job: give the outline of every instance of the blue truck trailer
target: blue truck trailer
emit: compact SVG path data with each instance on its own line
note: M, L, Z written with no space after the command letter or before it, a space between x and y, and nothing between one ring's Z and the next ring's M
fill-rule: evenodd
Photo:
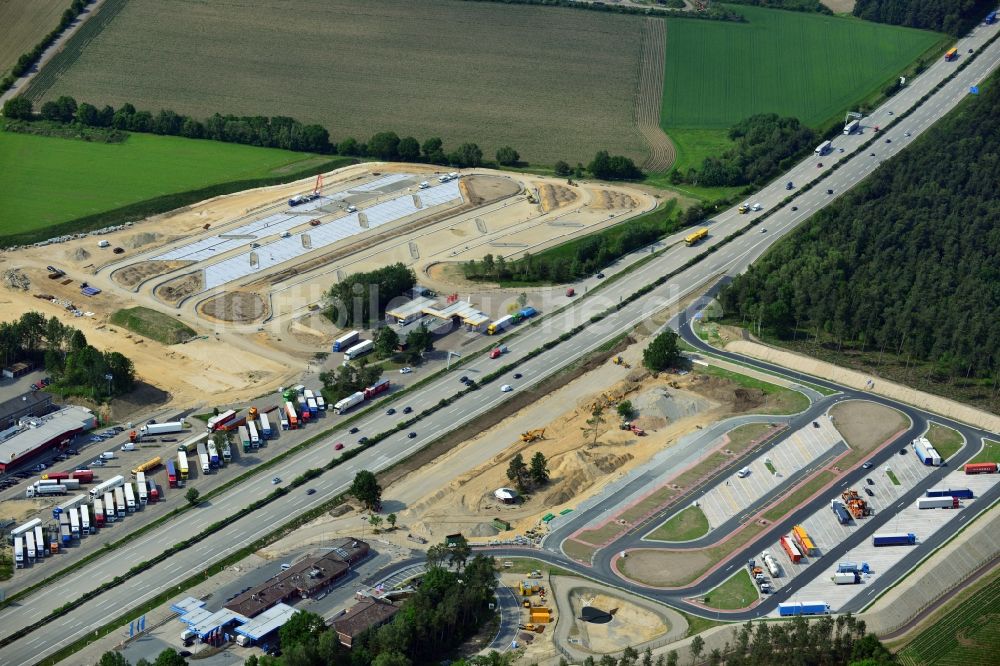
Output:
M926 497L945 497L947 496L956 497L960 499L974 499L974 494L972 490L967 488L954 489L950 488L934 488L926 491Z
M837 500L833 500L831 503L831 507L837 518L840 524L848 524L851 520L851 516L841 502Z
M780 617L786 617L804 615L822 615L830 613L830 606L822 601L807 601L805 602L797 602L779 603L778 607Z
M916 535L912 533L898 533L894 534L879 534L873 535L872 540L873 546L879 547L882 546L907 545L914 545L916 542Z

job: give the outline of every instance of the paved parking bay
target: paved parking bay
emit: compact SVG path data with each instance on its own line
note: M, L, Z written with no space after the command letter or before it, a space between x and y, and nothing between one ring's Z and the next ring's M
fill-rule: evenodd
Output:
M714 529L740 514L749 506L785 482L787 478L822 457L843 438L824 414L815 422L820 427L815 427L811 424L793 433L785 440L757 458L746 467L751 473L742 479L737 472L728 477L704 495L699 501L700 505L708 520L710 529ZM773 474L767 466L768 461L775 468Z
M838 560L858 563L867 562L871 570L871 575L863 575L861 583L854 585L836 585L831 580L839 562L833 561L823 563L823 573L800 589L794 597L798 600L824 600L835 611L859 595L867 595L865 587L882 573L887 571L911 551L911 546L874 547L870 539L866 539L863 543ZM916 534L918 544L926 540L958 515L959 511L947 509L918 509L915 502L900 509L894 518L880 531L889 533L902 532ZM945 482L939 483L937 487L970 488L977 498L1000 482L1000 475L992 474L966 476L962 471L955 471L947 476ZM959 501L963 508L974 503L976 499ZM909 458L917 459L911 453ZM805 523L810 524L815 517Z

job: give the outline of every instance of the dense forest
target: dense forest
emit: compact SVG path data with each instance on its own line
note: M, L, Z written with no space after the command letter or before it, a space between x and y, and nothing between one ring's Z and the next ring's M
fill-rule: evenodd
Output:
M980 21L990 11L996 8L996 0L857 0L853 14L860 18L876 22L933 30L957 36L965 33Z
M389 302L397 298L408 296L416 283L416 277L413 270L400 262L373 271L353 274L331 287L328 293L328 305L326 311L327 317L341 328L358 326L369 327L372 322L380 320Z
M80 330L62 324L55 316L48 319L38 312L27 312L15 321L0 323L0 359L5 367L17 362L30 361L37 367L44 367L54 380L51 388L66 395L76 395L99 401L126 393L132 389L135 380L134 367L130 359L117 351L101 352L87 343L85 336Z
M673 172L673 181L681 181L708 187L723 186L761 186L789 167L801 152L812 147L817 140L815 132L795 118L780 117L776 114L758 114L745 119L730 129L729 138L737 144L718 157L707 157L699 169L691 169L685 174Z
M1000 229L1000 88L995 77L979 97L972 97L899 156L882 165L868 180L822 211L770 251L720 294L727 314L786 339L810 337L841 350L893 355L900 359L929 362L928 381L978 380L989 387L995 402L1000 374L1000 329L996 319L1000 309Z

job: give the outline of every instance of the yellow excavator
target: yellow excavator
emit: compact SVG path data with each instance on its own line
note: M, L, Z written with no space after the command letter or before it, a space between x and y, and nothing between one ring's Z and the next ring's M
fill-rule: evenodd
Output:
M545 429L543 428L541 429L536 429L525 432L521 434L520 438L522 442L530 443L544 438Z
M627 369L631 369L631 365L623 359L622 355L618 355L613 358L613 364L621 366Z

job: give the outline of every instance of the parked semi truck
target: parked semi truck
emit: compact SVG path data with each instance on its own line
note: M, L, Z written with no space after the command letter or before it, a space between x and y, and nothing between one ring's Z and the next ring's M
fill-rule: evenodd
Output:
M52 480L61 481L70 479L74 479L83 484L88 484L93 482L94 473L90 470L75 470L70 472L52 472L41 475L39 480Z
M291 401L286 401L284 409L286 419L288 423L288 429L293 430L298 429L298 417L294 406Z
M207 446L207 451L210 468L213 469L218 468L220 460L217 448L215 444L216 443L209 439Z
M786 536L782 536L779 540L781 546L793 563L798 563L802 558L802 553L793 541Z
M124 518L127 512L125 500L124 489L124 485L121 487L115 488L113 492L115 505L116 514L118 518Z
M805 529L802 525L793 526L792 533L794 539L801 548L804 555L808 556L812 554L815 548L814 544Z
M119 487L124 484L124 476L118 475L101 483L90 490L90 494L91 498L95 498L104 495L105 492L112 491L114 488Z
M79 494L67 501L53 508L52 513L54 519L58 519L59 515L64 512L77 507L87 502L87 495L83 494Z
M148 437L181 432L185 429L183 421L170 421L166 422L145 425L140 428L140 435L143 437Z
M262 439L266 440L271 438L273 433L272 432L270 422L267 414L261 413L259 417L260 427L260 435Z
M919 460L925 465L934 466L940 466L942 461L941 457L931 444L926 438L923 437L913 440L912 447Z
M117 511L115 505L115 498L113 490L109 490L104 495L105 523L112 523L117 521Z
M178 451L178 471L180 478L180 482L182 483L188 479L189 475L189 471L187 453L183 451Z
M243 449L243 453L250 453L250 439L248 430L245 426L241 426L238 430L238 436Z
M228 464L232 459L232 453L229 441L227 440L222 443L221 457L224 464Z
M157 456L132 469L131 472L133 476L137 475L140 472L146 472L155 469L161 465L163 461L161 457Z
M944 497L919 498L917 504L917 509L929 509L942 508L957 509L961 507L957 497L946 496Z
M912 545L916 544L916 535L912 533L896 533L894 534L877 534L872 537L873 546L879 547L883 546L906 545Z
M75 539L79 539L81 535L79 512L78 508L74 508L67 512L69 517L71 532L71 536Z
M779 615L783 617L802 615L821 615L830 613L830 606L822 601L808 601L804 602L796 602L778 603Z
M853 572L838 572L833 574L832 579L834 583L838 585L849 584L856 584L861 582L861 574L855 571Z
M357 392L337 402L334 406L335 413L339 414L343 414L354 406L364 401L364 392Z
M253 421L247 421L247 428L249 439L251 449L259 449L260 445L260 438L257 427Z
M28 486L25 492L25 497L28 498L42 497L58 495L65 495L67 492L67 488L65 485L58 484L52 485L35 486L37 485Z
M167 471L168 487L173 488L178 487L178 477L173 460L167 460L166 465ZM139 480L137 477L137 485L139 485Z
M840 524L847 524L850 522L851 518L850 514L839 500L833 500L831 503L831 507L837 518Z
M335 340L333 344L332 351L335 353L344 352L359 339L360 333L356 330L348 333Z
M94 522L96 527L100 527L104 526L105 518L104 504L102 498L96 498L93 503L94 515Z
M197 445L200 442L206 441L209 436L209 432L204 432L190 438L178 445L178 451L189 453L196 451Z
M68 546L72 541L72 535L69 515L70 511L60 515L59 523L60 539L63 546Z
M205 442L200 442L197 447L200 465L203 474L209 473L210 467L208 452Z
M364 399L369 400L380 394L388 391L390 387L390 382L388 378L382 378L372 385L364 389Z
M925 496L928 497L942 497L949 496L961 499L974 499L974 494L972 490L967 488L959 488L955 489L951 488L934 488L926 491Z
M374 342L371 340L365 340L347 350L345 353L345 360L352 360L364 355L373 351L374 347Z
M219 427L234 419L236 415L236 411L231 409L210 418L207 422L207 430L210 432L219 429Z
M870 568L868 562L863 562L859 564L854 562L840 562L838 565L837 572L840 573L847 572L870 573Z
M147 487L147 480L144 473L140 472L136 477L135 484L135 493L139 509L149 503L149 497Z
M772 576L776 578L780 576L781 572L779 565L769 552L765 551L762 558L766 567Z
M987 462L989 463L974 463L966 464L964 467L965 474L969 475L978 474L990 474L998 472L998 463Z

